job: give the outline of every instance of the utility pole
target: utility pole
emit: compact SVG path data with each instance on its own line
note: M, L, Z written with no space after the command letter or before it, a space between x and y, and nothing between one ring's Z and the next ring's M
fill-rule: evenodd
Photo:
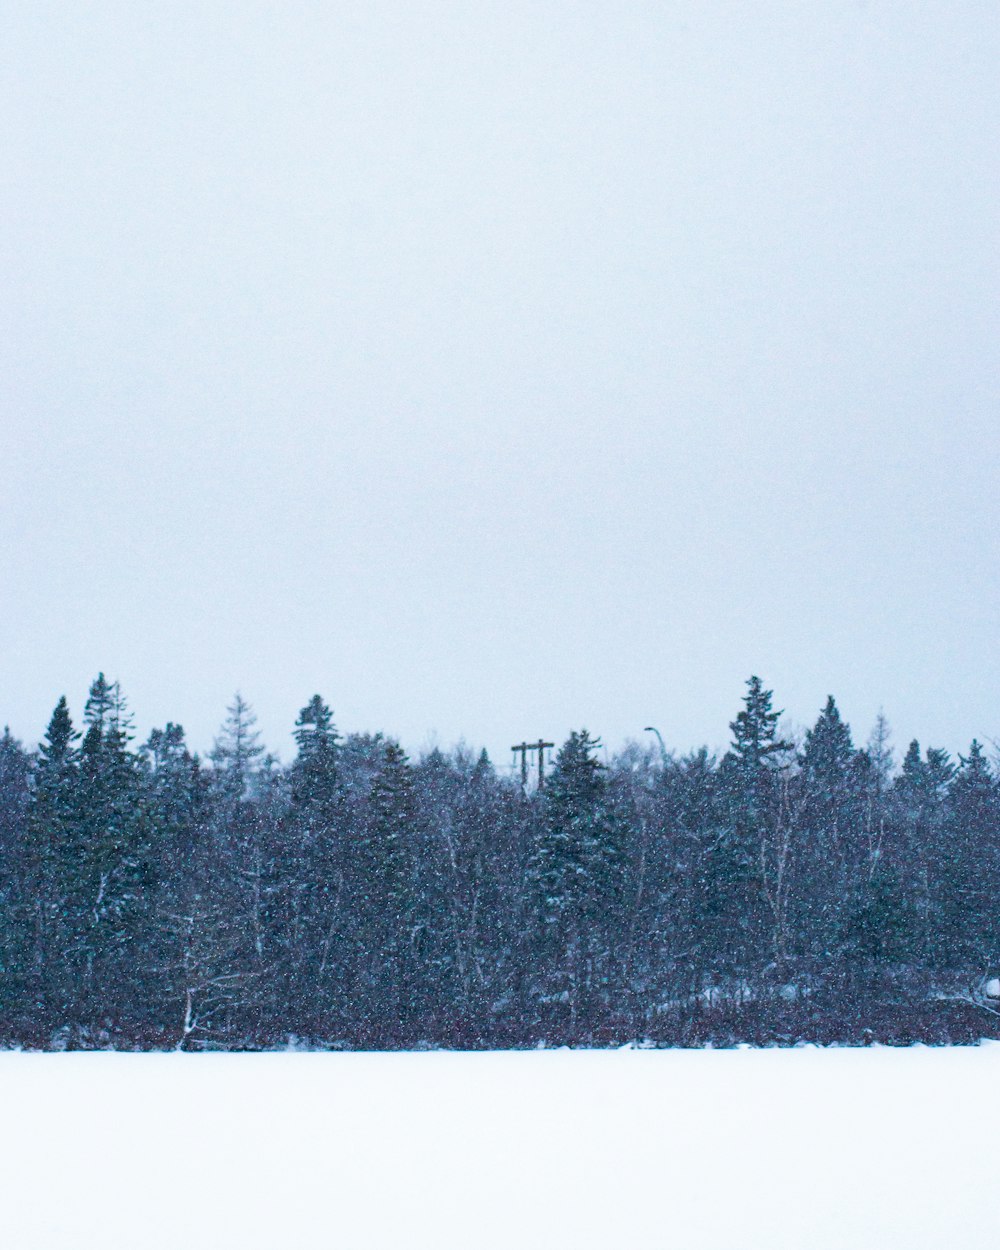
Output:
M519 744L511 747L512 753L516 756L520 751L521 755L521 774L522 788L526 789L527 785L527 752L533 749L526 741Z
M546 742L540 738L535 748L538 753L538 787L539 791L543 789L544 783L544 752L546 748L552 748L555 744Z
M511 748L515 756L520 752L521 758L521 772L522 788L527 789L528 773L528 752L537 752L538 760L538 790L542 790L544 786L544 750L553 747L555 743L547 742L540 738L536 743L530 743L525 741Z

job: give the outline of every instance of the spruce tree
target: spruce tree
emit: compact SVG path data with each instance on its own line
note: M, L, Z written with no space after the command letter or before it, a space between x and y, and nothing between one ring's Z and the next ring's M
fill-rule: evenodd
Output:
M290 806L282 827L281 852L275 863L275 903L280 947L277 953L289 999L284 1008L291 1028L309 1033L332 1006L343 943L344 830L346 817L339 772L339 739L330 709L317 693L300 711L294 732L298 752L289 772Z
M763 768L780 762L783 755L791 749L791 744L777 738L777 724L783 712L772 710L773 692L764 689L760 677L752 676L747 683L747 693L744 699L744 707L730 725L733 738L730 755L740 775L755 780Z
M72 1005L77 991L78 971L74 957L77 906L77 866L82 854L81 832L78 817L79 756L75 744L81 734L74 728L66 698L62 695L54 709L38 751L29 821L33 878L35 883L34 950L32 960L32 978L40 1008L41 1023L48 1028L65 1023L72 1013Z
M576 1029L579 1016L593 1008L594 994L607 972L607 935L611 917L617 917L623 889L624 859L621 832L609 811L606 778L595 753L601 742L585 730L573 731L560 750L542 798L542 825L530 871L538 903L540 953L547 951L549 959L548 987L543 987L543 999L557 997L568 1004L570 1030Z
M813 728L807 732L800 760L801 771L797 791L794 902L796 926L804 940L800 947L814 958L825 960L840 938L848 918L857 907L859 894L866 885L867 854L862 828L862 808L855 796L858 762L849 727L842 720L834 698L830 695Z
M929 747L921 758L919 742L912 740L904 758L900 773L893 785L895 844L893 848L893 866L905 889L912 920L908 957L929 966L948 959L938 939L943 911L947 911L945 803L954 768L946 751Z
M386 1040L399 1038L408 1029L413 1015L417 925L416 900L414 896L412 851L417 817L413 776L409 762L399 743L387 740L365 804L351 865L351 877L355 948L367 1001L368 1024Z
M0 1037L4 1036L9 1023L24 1010L28 1002L32 967L35 896L35 877L31 842L27 826L30 796L31 760L6 726L0 741Z
M74 924L73 946L79 966L83 1013L98 1014L98 1002L116 1005L121 1016L146 1010L132 957L141 945L141 931L152 907L155 882L152 871L151 832L141 766L128 747L130 723L120 687L100 674L91 687L85 710L86 729L80 751L76 809L78 840L73 864L68 865L70 912Z
M984 972L1000 963L1000 921L995 904L995 884L1000 874L1000 790L980 743L973 739L967 756L959 756L959 766L949 786L937 868L941 881L942 901L938 918L942 961L951 967L981 968Z
M297 756L292 767L291 786L291 797L302 818L312 827L332 820L340 796L338 770L340 739L335 727L331 710L317 694L302 708L296 721L294 736L297 746Z
M730 933L727 972L744 976L771 954L784 954L786 917L790 876L790 838L782 788L782 770L789 760L792 745L777 736L777 725L782 713L772 709L773 692L766 690L758 676L749 678L743 708L731 724L732 744L720 767L720 782L724 788L728 813L726 835L717 842L708 870L714 878L713 890Z
M213 778L222 799L231 803L238 803L251 796L255 775L266 752L256 728L257 719L250 704L237 692L227 710L227 716L209 756L214 766Z
M807 732L801 759L803 771L813 790L827 799L835 799L847 780L854 756L854 751L849 727L843 722L832 694L828 699L813 728Z

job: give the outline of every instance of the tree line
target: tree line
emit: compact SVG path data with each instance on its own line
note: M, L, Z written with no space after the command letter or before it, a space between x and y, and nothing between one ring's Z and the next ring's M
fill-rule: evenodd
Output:
M339 735L330 708L317 694L302 708L295 725L296 758L283 767L262 747L250 706L239 695L207 760L190 751L181 727L171 722L137 746L121 689L100 674L91 686L78 730L62 697L37 750L29 752L6 730L0 742L0 1043L35 1047L254 1048L292 1044L338 1048L463 1047L824 1041L958 1041L999 1034L1000 1004L990 995L1000 962L1000 784L980 742L959 757L912 742L897 767L882 717L866 747L857 747L831 696L800 743L781 739L772 693L752 677L721 759L704 749L682 756L631 744L606 764L587 730L574 731L558 752L543 790L529 790L497 772L485 752L431 750L415 763L382 733Z

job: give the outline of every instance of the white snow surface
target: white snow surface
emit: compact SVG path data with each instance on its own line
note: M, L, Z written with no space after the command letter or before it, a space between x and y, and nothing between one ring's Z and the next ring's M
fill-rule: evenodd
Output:
M0 1097L5 1127L0 1139L0 1246L18 1250L279 1250L288 1247L412 1250L574 1250L639 1246L683 1250L941 1250L993 1250L1000 1236L995 1195L1000 1159L995 1099L1000 1083L1000 1044L964 1049L838 1049L385 1054L281 1053L246 1055L0 1054Z

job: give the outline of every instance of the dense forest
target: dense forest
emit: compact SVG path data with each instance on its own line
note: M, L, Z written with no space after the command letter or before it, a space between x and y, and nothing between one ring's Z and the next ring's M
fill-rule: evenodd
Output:
M832 697L799 743L782 741L770 691L752 677L721 759L704 749L683 757L633 743L607 764L587 731L574 732L555 754L543 788L497 772L485 752L433 750L414 764L395 741L380 734L338 735L330 708L315 695L297 717L295 760L283 767L261 746L249 705L238 695L207 761L190 752L181 726L170 723L137 746L121 690L102 675L92 683L79 730L61 698L37 751L29 752L6 731L0 745L0 1044L45 1048L510 1047L565 1045L956 1041L1000 1035L995 979L1000 962L1000 785L980 743L958 758L911 743L897 767L882 718L865 748L858 748Z

